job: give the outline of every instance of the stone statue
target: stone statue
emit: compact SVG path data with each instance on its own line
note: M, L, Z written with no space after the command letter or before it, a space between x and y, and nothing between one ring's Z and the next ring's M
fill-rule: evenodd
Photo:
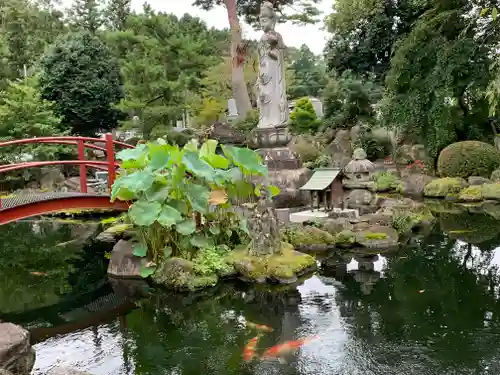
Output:
M257 86L259 95L258 100L258 105L260 112L258 128L263 128L282 127L287 125L289 115L289 111L286 96L285 68L284 61L284 52L285 46L281 34L275 31L275 27L277 20L277 15L274 10L272 3L266 1L261 5L260 20L260 24L264 34L260 40L258 49L259 55L259 75L257 81Z

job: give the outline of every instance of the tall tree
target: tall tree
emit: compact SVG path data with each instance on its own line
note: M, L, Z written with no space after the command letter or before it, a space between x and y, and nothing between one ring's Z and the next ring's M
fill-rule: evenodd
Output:
M55 102L55 113L62 117L64 123L70 125L75 134L91 135L98 131L102 131L115 128L122 116L119 110L112 107L123 97L122 80L118 63L106 45L97 37L86 31L64 35L45 55L41 62L42 70L40 78L40 83L42 98Z
M249 93L245 83L244 65L247 53L247 46L243 39L239 16L243 16L246 22L256 27L260 10L261 0L195 0L193 4L208 10L217 5L223 5L226 7L231 33L232 82L232 90L240 118L245 118L252 108ZM316 22L319 11L315 6L320 0L303 0L299 1L287 0L276 0L273 3L276 10L284 16L280 21L285 21L289 20L302 23L307 23ZM286 14L286 8L290 8L295 11L291 14Z
M475 3L465 0L434 0L432 9L428 11L420 18L406 38L399 43L391 63L391 68L387 75L387 88L383 104L383 117L388 125L395 126L425 142L431 156L436 157L441 149L452 142L470 139L480 139L491 141L492 131L488 116L488 104L484 96L488 84L492 79L492 73L489 69L500 34L496 32L490 33L481 33L481 22L471 24L471 17L477 8Z
M218 49L219 41L228 39L227 30L220 31L208 28L200 19L187 15L179 19L173 15L154 11L146 7L142 13L131 15L127 22L127 27L124 31L107 33L109 44L120 48L117 54L121 56L121 68L125 81L126 95L120 106L131 118L135 116L136 122L126 122L126 126L139 127L146 139L156 132L155 128L165 129L173 126L186 115L193 98L200 92L201 81L205 73L213 66L221 62L222 51Z
M290 62L289 69L293 71L295 80L293 85L288 84L288 89L289 95L293 98L298 98L308 96L317 97L322 89L324 88L327 82L326 72L326 68L322 60L311 51L307 45L302 45L296 52L289 57Z
M106 21L108 28L112 30L123 31L125 28L127 19L131 12L131 0L110 0L105 11Z
M372 75L382 83L389 66L397 41L407 35L415 21L431 6L432 1L397 0L336 0L333 5L333 12L326 18L325 23L327 30L332 34L325 49L325 54L329 70L333 70L340 74L347 70L359 75Z
M95 34L99 28L103 25L104 21L103 16L103 3L99 0L73 0L73 3L68 12L72 26L78 30L85 30L93 34Z

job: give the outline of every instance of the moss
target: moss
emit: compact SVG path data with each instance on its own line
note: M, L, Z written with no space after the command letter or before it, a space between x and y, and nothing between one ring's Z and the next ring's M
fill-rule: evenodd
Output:
M397 231L400 236L407 234L413 230L414 228L421 227L426 223L433 224L436 220L434 216L427 206L420 209L411 211L409 210L400 210L394 213L391 220L391 226Z
M206 275L197 275L194 270L194 263L185 259L174 257L170 257L164 261L159 266L152 278L155 283L160 284L170 289L181 291L193 291L202 288L215 285L218 281L218 277L214 274Z
M123 233L128 230L131 229L132 229L133 225L131 224L116 224L118 225L114 225L106 229L106 230L103 232L117 235Z
M349 230L344 230L337 234L337 235L335 239L335 243L339 246L350 246L354 244L356 240L356 236L355 236L354 232L353 232Z
M481 186L482 195L484 199L487 199L500 200L500 183L493 183L489 184L485 184Z
M468 202L472 202L479 201L483 199L481 186L471 186L462 190L458 195L458 199L461 201Z
M474 141L464 141L451 144L442 150L438 158L437 166L439 174L444 177L456 177L467 178L471 176L479 176L489 178L493 171L500 166L500 152L493 146L484 142Z
M467 186L467 182L461 178L442 178L431 181L427 184L424 189L424 196L429 197L439 198L443 198L450 194L458 194L463 188Z
M293 279L295 276L316 265L316 260L312 256L294 251L292 244L282 243L280 251L271 255L263 256L255 256L249 255L245 249L234 251L228 257L232 264L240 274L251 281L263 282L266 279Z
M387 234L383 233L374 233L370 232L365 234L364 237L365 238L369 240L378 240L387 239Z
M430 212L438 214L441 213L448 213L459 214L467 210L461 205L452 202L441 200L430 199L426 199L424 202L425 206Z
M325 245L335 243L335 237L331 234L324 230L311 226L301 226L294 225L290 226L284 227L281 231L282 240L289 243L295 247L301 245Z

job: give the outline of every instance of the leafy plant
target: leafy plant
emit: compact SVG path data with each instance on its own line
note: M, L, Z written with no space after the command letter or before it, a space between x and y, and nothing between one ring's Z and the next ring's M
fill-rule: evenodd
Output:
M312 103L308 97L305 97L298 100L297 101L293 110L290 115L290 126L293 131L298 134L303 133L313 132L317 130L322 122L318 118Z
M384 191L393 190L397 188L399 186L400 182L399 182L397 177L392 173L385 171L374 174L373 178L375 185L376 190L379 191Z
M194 265L194 269L197 274L205 276L208 275L212 275L215 273L222 271L229 271L232 267L224 260L224 256L228 254L230 250L228 246L224 245L221 245L210 248L201 249L193 260Z
M250 149L222 145L223 156L215 152L219 142L212 140L208 140L200 146L194 138L182 148L159 139L158 141L139 145L134 149L124 150L117 154L123 170L112 187L112 200L134 201L128 212L129 219L138 230L139 235L134 248L134 255L149 259L144 272L145 276L151 275L164 257L175 256L191 259L197 257L200 251L235 242L245 242L247 233L246 222L234 208L231 202L254 198L262 189L262 185L254 186L250 179L253 176L267 177L267 170L258 154ZM280 190L273 186L265 186L269 199L278 194Z

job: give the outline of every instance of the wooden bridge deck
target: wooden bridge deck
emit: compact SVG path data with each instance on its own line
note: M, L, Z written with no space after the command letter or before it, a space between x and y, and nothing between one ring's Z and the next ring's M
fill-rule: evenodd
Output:
M125 202L119 201L111 202L109 195L90 193L80 193L76 192L66 193L42 193L6 196L0 199L0 225L34 216L69 210L115 210L124 211L128 210L129 205Z
M108 195L98 194L94 194L74 192L48 192L46 193L27 194L15 195L9 195L0 198L1 204L0 209L0 213L2 210L11 209L20 206L36 203L44 201L63 200L70 198L81 197L102 197Z

